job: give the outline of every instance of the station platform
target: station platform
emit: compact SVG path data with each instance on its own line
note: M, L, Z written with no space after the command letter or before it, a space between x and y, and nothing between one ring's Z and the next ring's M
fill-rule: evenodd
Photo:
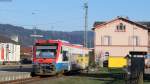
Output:
M0 65L0 83L2 81L6 81L13 80L22 79L31 77L30 74L32 70L32 65Z

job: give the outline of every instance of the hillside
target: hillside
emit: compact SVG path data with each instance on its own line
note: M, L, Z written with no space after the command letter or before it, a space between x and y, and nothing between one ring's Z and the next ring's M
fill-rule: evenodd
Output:
M11 43L18 44L18 43L12 40L11 39L4 36L0 36L0 43Z
M9 37L16 35L20 36L19 37L19 40L21 44L21 45L25 46L29 46L33 44L33 38L30 37L31 33L32 35L34 30L32 29L26 29L22 27L10 25L11 24L0 24L0 35L3 36L11 38ZM74 31L70 32L54 31L50 31L36 30L38 34L40 34L44 36L42 39L59 39L68 41L75 44L83 44L83 31ZM88 40L89 40L88 42L89 46L94 46L92 45L93 43L93 33L94 32L90 31L88 33Z

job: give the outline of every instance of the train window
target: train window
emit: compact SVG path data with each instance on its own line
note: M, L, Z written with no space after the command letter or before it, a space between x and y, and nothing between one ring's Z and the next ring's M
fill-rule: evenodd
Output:
M63 61L68 61L68 51L63 51Z
M56 52L55 50L45 49L37 49L36 52L36 57L39 58L55 58Z

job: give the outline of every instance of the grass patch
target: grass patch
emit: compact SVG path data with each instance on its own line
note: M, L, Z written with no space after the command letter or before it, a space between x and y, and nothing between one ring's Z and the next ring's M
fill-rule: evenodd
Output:
M107 73L105 74L110 73L115 73L113 74L118 73L127 73L121 68L110 68L110 69L105 67L103 68L99 68L99 73Z
M36 83L30 83L33 84L125 84L125 79L120 77L120 74L118 74L114 76L113 77L111 73L110 75L111 72L107 69L109 68L98 68L100 69L94 72L84 73L83 73L75 75L62 77L59 78L46 80L40 81L34 82ZM150 84L150 81L148 80L143 82L145 83L143 84ZM120 70L119 71L115 70L116 71L112 73L125 73L123 72L119 72Z
M69 77L63 77L55 79L44 80L42 81L38 81L34 83L29 83L32 84L125 84L125 81L123 80L116 79L112 80L108 80L104 79L104 80L100 78L88 77L83 77L75 76L71 76ZM150 82L149 81L145 81L144 84L150 84Z
M47 80L34 83L31 84L105 84L105 81L100 81L99 79L95 79L84 77L63 77L65 78L60 78L51 80Z
M119 74L126 73L123 69L119 68L115 68L117 69L109 69L110 74L111 73L115 73L113 74L117 73L121 73Z
M110 73L108 68L104 68L106 67L102 68L99 69L99 73L106 73L106 74Z

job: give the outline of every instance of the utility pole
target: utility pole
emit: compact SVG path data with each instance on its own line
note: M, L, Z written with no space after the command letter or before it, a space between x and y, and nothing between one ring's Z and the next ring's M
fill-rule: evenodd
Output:
M52 24L51 29L51 35L50 39L54 39L54 30L53 32L54 26Z
M34 37L34 42L35 42L37 38L36 37L35 35L37 35L36 26L34 26L33 29L33 33L32 37Z
M87 42L88 44L87 39L87 34L88 22L88 1L86 0L84 4L85 15L84 19L85 17L84 28L85 28L84 33L84 47L87 47Z
M36 40L36 39L40 37L43 37L43 35L38 35L37 33L37 29L35 25L33 28L33 34L29 35L34 38L34 44Z

